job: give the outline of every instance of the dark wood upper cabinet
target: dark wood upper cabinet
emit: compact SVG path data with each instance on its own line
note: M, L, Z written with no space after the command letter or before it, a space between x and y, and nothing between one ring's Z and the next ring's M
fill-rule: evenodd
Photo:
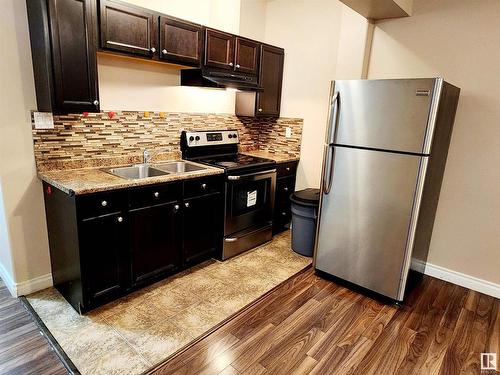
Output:
M176 63L186 64L196 66L200 65L203 48L203 26L169 17L160 16L160 51L159 55L161 60Z
M258 69L258 63L260 48L260 43L246 39L238 37L236 37L235 46L235 53L234 70L240 72L255 75L257 75Z
M263 91L257 93L256 105L257 107L257 116L279 116L280 110L282 84L284 57L284 51L283 49L267 45L261 45L259 83L263 87Z
M210 67L218 68L228 70L233 70L234 62L233 63L235 40L235 36L227 33L211 29L206 29L205 38L205 56L204 65Z
M97 76L95 3L91 0L28 0L27 5L34 75L38 110L59 113L90 111L99 111Z
M100 28L101 48L136 55L148 57L157 56L157 37L158 31L157 18L154 12L146 9L112 0L100 0Z

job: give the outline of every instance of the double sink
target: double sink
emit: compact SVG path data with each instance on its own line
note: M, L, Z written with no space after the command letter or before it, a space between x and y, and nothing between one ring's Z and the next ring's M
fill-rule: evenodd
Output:
M177 161L173 162L157 163L148 164L150 163L132 165L128 166L103 169L106 172L118 177L129 180L134 179L140 179L171 174L179 174L209 169L205 167L194 163L184 161Z

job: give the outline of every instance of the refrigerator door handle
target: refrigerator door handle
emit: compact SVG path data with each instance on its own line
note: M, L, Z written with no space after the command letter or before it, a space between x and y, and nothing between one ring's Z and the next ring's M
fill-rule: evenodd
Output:
M338 90L333 96L330 103L330 108L328 116L326 144L329 145L333 144L335 140L337 131L338 113L340 94Z
M332 184L333 170L334 161L335 157L335 147L331 145L325 145L325 155L323 176L323 187L322 185L323 194L328 195L330 192Z

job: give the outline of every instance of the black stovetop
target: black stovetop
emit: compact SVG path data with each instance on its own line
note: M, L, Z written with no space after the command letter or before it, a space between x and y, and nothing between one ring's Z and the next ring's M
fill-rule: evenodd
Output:
M212 156L207 156L202 158L196 159L196 161L202 163L222 168L226 170L247 169L263 168L270 167L274 166L275 161L268 159L238 153L236 154L231 154Z

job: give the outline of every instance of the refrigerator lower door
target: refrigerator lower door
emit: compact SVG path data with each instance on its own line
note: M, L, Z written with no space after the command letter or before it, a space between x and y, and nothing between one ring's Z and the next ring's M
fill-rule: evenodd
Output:
M330 194L322 194L315 261L315 268L396 300L402 300L400 289L406 281L407 244L413 237L411 233L415 197L421 164L428 157L335 146L334 150Z

